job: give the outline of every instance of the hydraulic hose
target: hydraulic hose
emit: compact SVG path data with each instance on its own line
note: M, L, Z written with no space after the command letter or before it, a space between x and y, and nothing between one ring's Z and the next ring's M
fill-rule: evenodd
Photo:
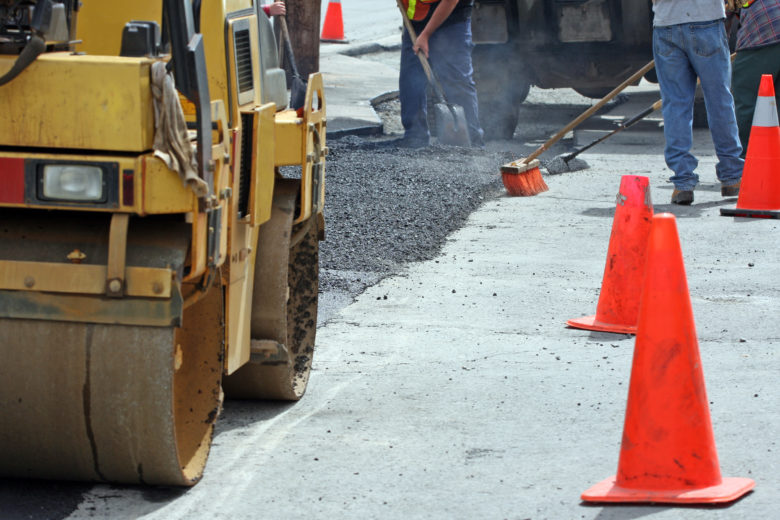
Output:
M44 52L46 48L46 44L43 38L38 35L33 35L27 43L12 67L7 73L0 77L0 86L1 86L13 80L34 61L40 54Z

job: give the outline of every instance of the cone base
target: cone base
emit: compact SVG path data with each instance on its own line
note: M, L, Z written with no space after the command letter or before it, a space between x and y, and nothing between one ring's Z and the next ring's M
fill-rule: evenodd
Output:
M721 208L720 212L722 216L748 217L751 218L761 218L780 219L780 210L755 210L735 208L732 209L728 208Z
M566 324L571 327L582 329L602 332L606 332L628 334L636 334L638 326L634 325L613 324L597 321L595 315L586 317L568 320Z
M755 483L752 479L735 477L723 478L720 485L696 489L648 490L624 488L615 484L616 476L612 476L593 486L581 495L581 500L589 502L637 503L709 504L714 504L731 502L743 496L755 487Z
M345 44L349 43L349 40L345 39L325 38L320 38L320 42L329 43L341 43Z

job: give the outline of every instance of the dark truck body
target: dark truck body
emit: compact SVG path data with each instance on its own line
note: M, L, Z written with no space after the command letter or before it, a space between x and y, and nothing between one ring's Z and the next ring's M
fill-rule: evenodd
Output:
M586 96L600 98L652 59L652 9L650 0L475 0L472 23L474 48L473 58L483 127L490 138L510 138L517 123L518 106L523 102L531 85L543 88L571 88Z

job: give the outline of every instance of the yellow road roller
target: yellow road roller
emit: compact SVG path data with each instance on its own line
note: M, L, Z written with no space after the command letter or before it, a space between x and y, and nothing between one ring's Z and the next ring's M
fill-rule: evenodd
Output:
M255 0L0 0L0 418L0 476L191 486L201 479L223 398L299 400L306 389L312 361L317 320L318 244L324 236L325 102L321 75L310 75L303 107L288 107L288 92L270 21Z

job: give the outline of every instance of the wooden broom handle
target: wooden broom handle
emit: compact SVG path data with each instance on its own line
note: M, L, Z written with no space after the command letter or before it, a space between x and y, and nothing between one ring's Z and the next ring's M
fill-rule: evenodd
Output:
M569 123L527 157L520 159L511 164L517 164L521 163L526 164L537 157L551 146L556 143L567 133L592 115L626 88L641 78L654 67L654 60L652 60L614 89L598 102L592 106L575 119Z

